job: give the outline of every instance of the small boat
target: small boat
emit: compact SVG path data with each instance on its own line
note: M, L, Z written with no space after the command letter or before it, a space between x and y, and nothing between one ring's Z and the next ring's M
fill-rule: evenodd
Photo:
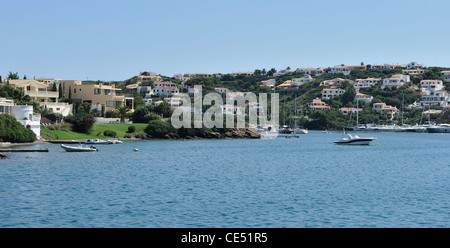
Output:
M369 145L371 141L372 141L376 138L370 137L371 138L367 137L362 138L356 135L352 135L344 131L344 135L345 134L349 137L345 137L339 140L334 142L336 144L355 145Z
M105 140L99 139L91 139L93 140L88 139L85 143L86 144L109 144L109 142Z
M284 125L279 131L278 133L283 134L291 134L295 133L295 130L294 130L288 126L286 125Z
M308 133L308 129L299 128L295 128L295 132L293 133L300 134L307 134Z
M434 125L426 128L429 133L450 133L450 124L437 124L439 125Z
M114 139L116 140L108 140L108 144L119 144L124 142L119 139Z
M65 145L66 144L61 144L61 146L65 151L70 152L94 152L99 150L93 146L89 147L84 147L80 144L78 147Z
M322 131L322 133L327 134L331 133L327 130L323 130L325 131Z

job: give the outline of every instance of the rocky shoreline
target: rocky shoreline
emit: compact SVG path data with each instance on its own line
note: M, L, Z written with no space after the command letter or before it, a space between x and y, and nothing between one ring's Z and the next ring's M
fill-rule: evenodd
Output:
M173 133L169 133L162 137L155 138L148 134L143 134L135 138L147 140L159 139L157 140L166 139L172 140L183 139L260 139L261 135L256 129L250 128L235 128L220 132L207 130L202 130L202 132L199 132L194 135L188 135L182 138L179 134Z

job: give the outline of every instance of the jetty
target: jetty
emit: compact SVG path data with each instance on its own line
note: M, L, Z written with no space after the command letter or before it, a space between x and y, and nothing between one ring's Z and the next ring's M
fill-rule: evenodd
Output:
M0 153L9 152L49 152L49 150L47 149L0 149Z
M0 154L0 159L7 159L8 158L5 154L1 153Z

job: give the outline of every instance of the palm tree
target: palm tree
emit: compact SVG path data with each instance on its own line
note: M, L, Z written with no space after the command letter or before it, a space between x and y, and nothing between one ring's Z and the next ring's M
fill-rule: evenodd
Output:
M125 117L128 111L128 108L125 106L123 106L116 109L119 111L120 121L122 123L126 122L125 121Z

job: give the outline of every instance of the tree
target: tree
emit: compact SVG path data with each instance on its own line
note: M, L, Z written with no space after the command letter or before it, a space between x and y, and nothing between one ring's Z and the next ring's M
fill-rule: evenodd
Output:
M348 103L354 102L353 101L356 95L356 91L353 85L348 85L344 93L341 97L341 101L343 105L346 105Z
M61 84L59 84L58 89L59 95L58 93L58 97L60 100L63 96L63 92L62 89Z
M119 112L120 120L121 123L124 123L125 122L125 118L128 111L128 108L126 106L122 106L122 107L117 108Z
M31 129L27 128L17 121L15 118L8 114L0 114L0 141L7 142L19 143L32 142L36 140L36 135Z
M257 76L261 76L262 72L261 70L257 69L254 71L254 75Z
M164 101L161 104L156 107L156 110L158 113L163 115L163 117L170 117L172 114L171 106L168 102Z
M148 121L145 116L149 114L149 110L145 107L138 107L134 112L131 118L134 124L135 123L147 123Z
M69 86L68 101L70 103L72 103L72 93L71 86Z
M267 75L272 76L273 76L273 74L277 72L275 68L271 68L267 73Z
M18 72L14 73L13 74L10 70L8 77L9 80L19 79Z

